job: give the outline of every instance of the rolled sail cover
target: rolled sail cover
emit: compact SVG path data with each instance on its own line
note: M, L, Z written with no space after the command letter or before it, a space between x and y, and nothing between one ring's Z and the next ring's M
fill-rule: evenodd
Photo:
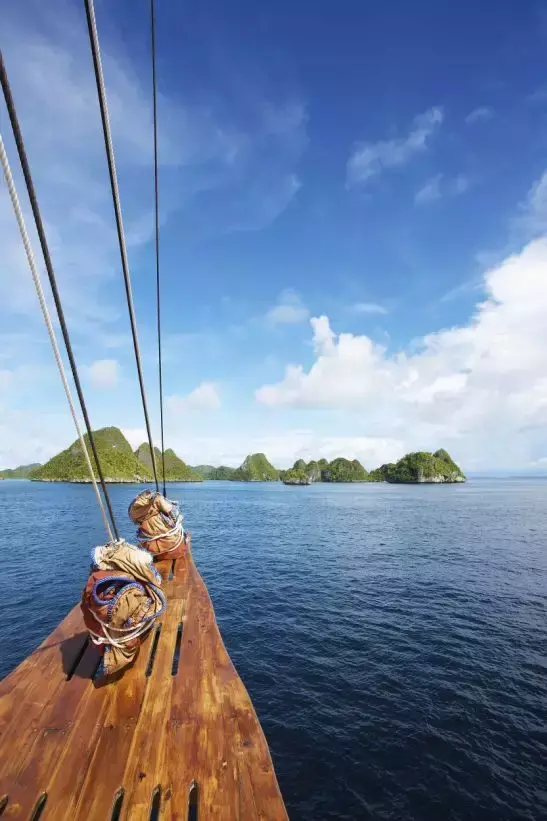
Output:
M107 676L119 671L133 662L138 653L141 642L165 607L165 599L160 589L161 577L154 567L151 554L137 547L123 542L97 547L92 553L91 572L82 595L81 607L85 623L90 633L92 641L103 649L102 659L95 677Z
M156 560L171 558L177 558L183 555L186 544L186 539L183 527L183 518L176 503L168 500L158 492L146 490L140 493L131 503L128 510L130 518L138 526L137 537L138 544L152 554Z

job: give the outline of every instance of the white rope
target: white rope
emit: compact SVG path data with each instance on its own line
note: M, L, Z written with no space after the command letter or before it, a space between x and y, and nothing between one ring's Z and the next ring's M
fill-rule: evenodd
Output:
M102 498L99 491L87 448L81 430L66 375L46 301L30 241L25 224L13 177L1 134L0 135L0 159L13 208L17 221L42 312L47 329L62 382L84 456L110 543L114 538L107 517Z
M92 616L101 626L104 634L103 636L88 628L92 640L95 645L111 645L120 648L136 639L149 630L158 617L164 613L165 601L152 584L146 589L152 596L155 602L155 612L148 617L139 624L134 627L115 627L102 620L97 613L92 612ZM111 630L123 634L116 637L112 636Z

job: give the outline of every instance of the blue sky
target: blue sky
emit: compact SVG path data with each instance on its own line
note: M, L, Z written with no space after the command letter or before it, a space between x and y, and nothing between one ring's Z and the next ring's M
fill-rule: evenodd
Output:
M426 2L263 3L157 0L162 268L167 442L187 461L238 464L249 451L263 450L280 466L300 457L357 456L370 468L412 449L448 448L467 470L547 467L547 2L453 3ZM11 80L94 426L119 425L136 445L144 435L82 2L23 0L3 11L1 43ZM148 0L121 2L96 3L137 313L155 431L158 427L154 297L152 137ZM0 466L45 459L75 438L41 320L6 190L0 187L1 286L0 327ZM4 107L0 122L22 199L24 193Z

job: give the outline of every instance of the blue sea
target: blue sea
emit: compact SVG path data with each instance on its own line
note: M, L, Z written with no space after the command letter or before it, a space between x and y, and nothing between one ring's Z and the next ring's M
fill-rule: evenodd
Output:
M310 487L212 482L195 485L170 485L169 496L180 499L187 527L192 531L195 560L209 588L226 645L252 697L270 746L291 821L340 821L348 819L498 820L547 819L547 480L474 480L462 486L316 485ZM88 570L90 548L104 540L102 526L90 486L0 481L2 616L0 620L1 675L8 674L55 626L78 599ZM138 487L121 485L110 489L124 536L134 535L125 510Z

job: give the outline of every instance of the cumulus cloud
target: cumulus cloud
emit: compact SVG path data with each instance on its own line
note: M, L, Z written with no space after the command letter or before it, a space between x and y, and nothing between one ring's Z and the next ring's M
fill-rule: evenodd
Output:
M478 107L471 111L465 118L465 124L473 124L487 121L493 118L495 114L493 108L486 106L481 106L483 107Z
M216 388L214 384L210 382L203 382L186 396L182 396L172 395L167 398L166 403L167 408L170 412L175 413L190 411L208 411L220 408L221 402Z
M304 321L308 319L309 313L308 309L303 305L301 298L298 293L291 289L286 289L279 295L277 304L268 311L266 315L266 319L270 324L275 325L296 324Z
M416 155L424 151L430 139L439 128L443 120L443 109L435 106L414 118L412 130L406 136L372 142L362 142L357 144L347 163L347 185L365 184L372 178L387 169L393 168L404 165Z
M477 305L474 315L467 325L438 331L424 336L411 351L389 352L366 336L334 332L326 316L311 318L315 361L307 371L302 365L289 365L281 383L261 387L256 394L258 401L271 406L319 407L358 412L372 434L402 440L409 446L423 447L454 443L468 465L478 463L517 465L544 452L547 443L547 241L545 237L533 242L485 274L484 285L486 299Z
M118 383L119 369L118 361L111 359L96 360L88 369L88 373L90 381L93 387L98 389L111 388L115 387Z

